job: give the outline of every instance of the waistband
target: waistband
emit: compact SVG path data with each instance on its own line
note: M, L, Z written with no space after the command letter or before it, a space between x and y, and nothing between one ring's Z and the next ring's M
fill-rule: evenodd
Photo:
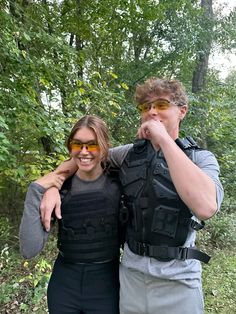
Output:
M102 261L94 262L88 263L90 262L84 263L86 262L75 262L68 260L67 259L63 257L62 252L59 252L58 257L59 259L65 263L75 264L82 265L95 265L109 263L115 261L117 261L117 259L111 259Z

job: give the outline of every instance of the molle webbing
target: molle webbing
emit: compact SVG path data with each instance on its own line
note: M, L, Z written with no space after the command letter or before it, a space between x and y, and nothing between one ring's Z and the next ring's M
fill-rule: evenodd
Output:
M207 262L209 259L207 255L194 249L182 248L186 240L190 229L199 230L204 227L204 223L199 223L192 219L192 213L179 196L172 181L167 164L162 151L155 151L152 146L150 141L144 140L139 140L134 143L134 147L130 150L123 163L120 172L120 179L123 187L125 204L129 211L129 221L127 229L127 242L133 252L140 255L147 255L162 260L194 258ZM183 140L177 139L176 143L192 161L194 158L194 150L200 149L196 143L188 136ZM162 256L164 251L167 252ZM163 247L168 249L163 250Z
M120 194L119 186L117 181L107 176L104 186L99 190L86 192L79 192L73 196L69 191L62 202L62 219L59 223L58 242L58 247L64 259L69 262L88 263L108 261L117 258L119 254L118 216L119 214Z

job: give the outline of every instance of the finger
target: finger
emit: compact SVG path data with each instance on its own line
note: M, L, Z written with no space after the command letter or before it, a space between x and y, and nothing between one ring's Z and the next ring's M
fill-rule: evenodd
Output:
M65 177L61 175L59 175L58 180L59 178L60 184L63 184L65 180Z
M51 217L52 211L46 211L46 209L43 203L42 205L41 203L40 207L41 221L46 231L49 232L50 230Z
M61 213L61 202L57 202L55 208L55 216L59 219L61 219L62 218Z
M141 139L145 138L145 128L143 125L139 128L138 133L139 131L139 138L141 138Z
M50 230L51 225L51 221L52 211L47 211L44 216L42 222L46 231L49 232Z
M51 220L45 219L42 221L44 227L47 232L51 231L50 230L51 224Z
M140 140L141 136L141 128L139 128L137 132L137 136Z
M59 191L61 189L62 183L61 181L56 181L54 185L54 187L58 189Z
M60 176L56 177L54 186L59 190L60 190L64 182L64 178Z
M148 129L146 128L142 128L141 133L142 138L147 139L148 138L147 134L148 136Z

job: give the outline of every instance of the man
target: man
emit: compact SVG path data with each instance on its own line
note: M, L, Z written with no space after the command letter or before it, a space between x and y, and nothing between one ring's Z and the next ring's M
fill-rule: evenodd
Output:
M204 226L204 221L213 216L220 207L223 197L223 191L219 178L219 166L213 154L208 151L200 149L194 141L189 137L183 140L178 139L180 125L188 110L188 101L183 87L178 81L155 78L151 78L141 85L136 86L135 99L141 115L141 125L138 131L138 139L133 146L127 145L112 149L110 153L110 160L112 164L121 168L120 175L121 181L124 191L124 201L129 213L125 247L120 269L120 313L127 314L157 314L186 313L199 314L204 312L204 306L201 282L201 266L200 261L208 262L209 257L195 248L196 231ZM43 224L49 229L49 218L55 203L53 199L47 196L46 201L41 207ZM62 171L68 169L75 170L71 162L58 167ZM56 215L60 219L59 204L56 205Z

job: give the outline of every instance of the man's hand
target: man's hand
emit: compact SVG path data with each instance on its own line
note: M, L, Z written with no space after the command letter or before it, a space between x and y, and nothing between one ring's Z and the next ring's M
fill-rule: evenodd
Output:
M35 181L37 183L46 189L48 189L52 187L55 187L60 190L63 183L65 179L65 174L68 172L66 171L53 171L44 176L40 178Z
M42 201L40 205L41 219L43 225L46 231L50 230L51 217L54 210L55 216L59 219L61 219L61 207L60 209L61 202L60 195L58 189L60 189L64 181L77 171L78 168L76 164L73 159L69 159L71 160L64 161L52 174L48 174L47 181L44 177L45 182L41 183L44 187L54 186L48 189L44 194ZM35 181L40 184L41 181ZM38 180L44 180L42 179L42 178Z
M161 141L165 138L169 137L168 133L164 125L161 121L152 119L145 122L141 125L138 131L138 137L150 140L155 148L159 148L161 145Z
M42 200L40 206L41 220L44 227L47 232L50 231L51 221L53 210L55 214L55 216L59 219L61 219L61 207L60 209L61 204L61 200L58 188L52 187L45 192Z

